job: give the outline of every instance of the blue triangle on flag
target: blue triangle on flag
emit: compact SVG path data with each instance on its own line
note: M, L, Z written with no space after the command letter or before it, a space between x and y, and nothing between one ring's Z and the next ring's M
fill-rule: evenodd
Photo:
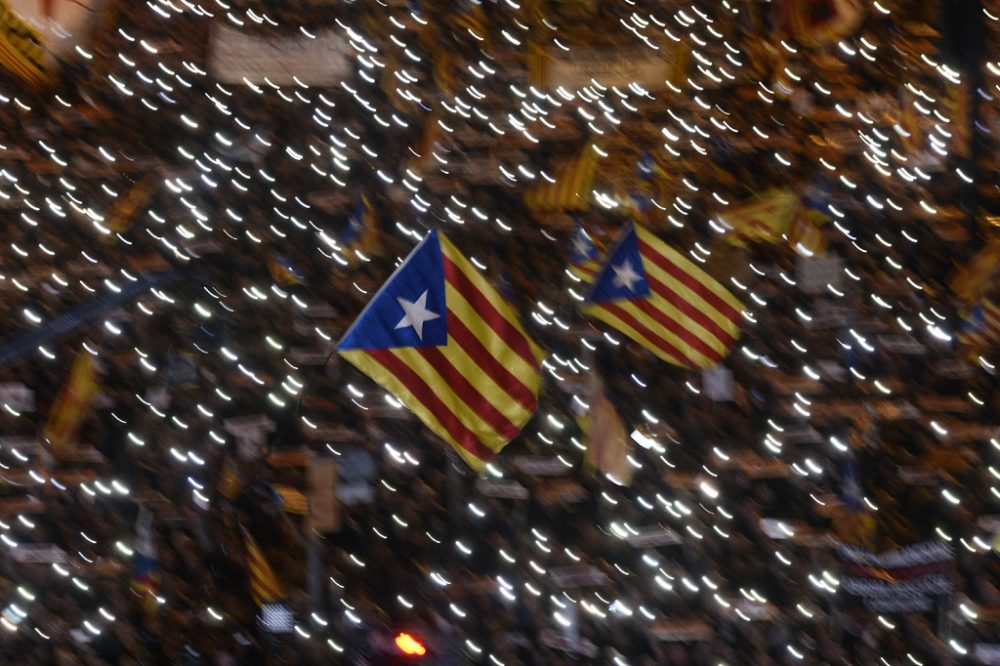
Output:
M846 459L842 465L842 475L840 489L839 493L841 501L845 507L853 511L860 511L862 508L862 502L863 492L857 474L857 472L852 460Z
M365 201L359 196L349 216L347 226L342 233L339 240L342 245L349 246L360 239L364 230Z
M577 264L592 260L598 259L599 255L598 249L582 224L577 221L575 225L572 240L572 249L571 262Z
M447 344L447 320L443 261L439 238L436 231L432 231L410 254L375 295L337 344L337 350L355 350L439 346Z
M639 248L638 239L633 225L629 224L624 230L615 247L610 254L587 299L590 303L597 303L614 300L644 298L650 296L650 289Z

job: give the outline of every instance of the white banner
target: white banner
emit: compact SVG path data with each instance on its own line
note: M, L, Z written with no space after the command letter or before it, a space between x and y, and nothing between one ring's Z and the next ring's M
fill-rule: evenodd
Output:
M293 76L303 83L310 85L327 86L337 84L349 74L350 66L344 39L332 30L319 30L312 39L301 33L285 37L256 36L238 29L221 26L213 32L209 60L209 72L220 81L231 83L242 83L244 79L260 84L265 78L277 85L295 85Z
M624 87L631 83L635 83L649 90L665 89L667 80L674 81L679 70L679 50L662 44L657 52L647 47L617 49L605 48L574 48L569 52L551 48L531 65L541 71L532 72L531 80L540 82L543 87L552 89L561 86L572 91L592 84L592 79L602 85Z
M0 405L5 404L15 411L22 412L33 412L35 409L35 392L22 383L0 383Z
M262 456L266 448L267 435L275 430L275 423L264 415L236 417L224 420L223 425L225 430L237 439L237 453L241 459L248 461L256 460Z
M10 551L14 560L21 563L42 564L48 564L55 563L64 564L68 562L67 552L53 544L44 543L26 544L22 543Z
M733 374L729 369L721 365L718 365L711 368L707 368L702 371L702 389L706 397L714 401L732 401L734 397Z
M336 460L314 456L310 461L307 470L308 491L310 510L309 522L312 529L321 534L339 531L340 525L339 503L337 497L337 482L338 472Z
M936 598L949 594L953 588L952 572L954 561L954 550L949 544L938 541L929 541L877 554L857 547L842 544L837 550L843 563L843 572L841 578L841 590L848 595L860 598L868 609L878 612L926 612L932 610Z
M479 479L476 483L476 488L480 494L485 496L506 499L524 500L529 498L529 493L528 489L516 481L503 481Z
M844 262L840 257L829 255L824 257L809 258L801 257L797 258L797 280L799 289L805 294L822 294L827 293L827 285L831 286L836 289L843 290L844 274L843 270Z

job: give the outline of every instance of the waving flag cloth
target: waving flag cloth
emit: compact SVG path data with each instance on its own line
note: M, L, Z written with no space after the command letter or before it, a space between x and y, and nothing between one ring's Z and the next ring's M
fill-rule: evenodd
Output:
M974 352L982 352L1000 343L1000 306L988 299L986 299L973 308L964 321L956 337L959 344Z
M779 242L801 205L799 196L788 188L774 188L752 199L739 203L720 215L718 220L732 232L726 234L725 240L732 245L742 247L751 242Z
M149 175L134 183L123 196L115 200L104 220L104 226L112 232L119 233L127 232L131 227L135 218L140 211L152 198L162 181L160 176Z
M600 269L603 252L603 248L599 248L585 227L577 220L574 224L572 236L572 249L568 271L583 282L589 284L593 283Z
M268 269L272 277L278 285L285 286L303 285L304 278L291 259L282 254L276 253L272 253L267 262Z
M367 262L374 255L381 254L381 244L379 238L379 227L377 215L371 203L366 195L359 195L349 218L347 227L341 236L340 240L345 258L353 264L357 258Z
M589 399L589 407L585 418L579 423L586 438L586 461L589 466L608 475L616 484L628 486L632 481L633 469L627 457L630 449L630 439L623 422L610 400L597 372L591 375Z
M583 306L585 313L614 327L667 362L689 368L710 368L726 356L740 334L743 305L719 283L676 250L642 227L630 224L625 227Z
M823 254L826 249L826 241L821 227L832 219L830 210L832 193L830 181L825 180L816 180L807 187L801 197L801 206L796 212L786 234L787 241L794 251L801 256L810 257Z
M514 310L443 234L433 230L414 250L377 293L337 344L340 355L381 385L413 411L430 430L450 444L472 468L479 470L515 436L535 412L541 379L540 366L543 354L523 330Z
M251 598L259 606L280 602L284 597L283 589L274 572L256 542L245 528L241 524L240 529L245 543L248 575L250 583Z
M845 542L860 545L869 548L874 547L877 525L875 518L865 507L863 503L863 490L858 477L856 468L852 460L848 459L842 463L840 488L838 494L841 504L839 511L833 517L833 529L838 538Z
M47 71L44 62L44 50L39 32L13 10L7 0L0 0L0 66L19 77L32 86L42 86L50 81L50 75Z
M539 183L526 190L523 196L525 205L533 212L547 212L563 210L585 210L589 209L592 184L598 170L600 158L592 141L587 143L577 155L557 168L556 176L548 182Z
M83 348L76 356L66 383L56 398L49 412L43 433L50 444L52 453L57 458L65 458L75 453L76 447L75 439L78 431L89 413L91 404L100 388L96 358Z
M1000 239L994 239L986 245L966 264L959 267L949 279L949 284L956 295L963 301L967 303L975 302L981 297L1000 285Z

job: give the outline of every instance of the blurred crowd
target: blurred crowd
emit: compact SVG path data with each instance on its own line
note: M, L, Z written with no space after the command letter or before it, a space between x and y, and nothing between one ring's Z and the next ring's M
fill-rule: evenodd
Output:
M997 503L1000 499L1000 396L991 350L959 344L968 309L949 278L996 240L996 108L993 70L951 45L936 2L873 2L857 30L824 46L797 45L763 2L377 2L153 0L108 3L71 59L54 65L52 87L32 90L8 74L0 90L0 288L6 349L24 337L26 354L0 354L0 498L2 663L119 664L388 663L392 635L408 629L428 644L430 664L984 664L1000 633ZM440 227L516 306L529 333L548 353L539 414L479 478L379 388L333 354L333 344L420 236ZM578 283L566 271L579 228L606 247L632 218L705 264L753 313L724 368L708 373L670 366L577 310ZM529 42L603 48L640 44L639 32L677 51L681 74L661 91L597 88L563 103L531 86ZM876 612L840 589L842 540L877 553L933 540L949 544L951 591L920 612ZM212 47L228 29L262 40L337 36L347 69L338 83L227 82ZM719 231L727 210L775 188L825 192L835 213L819 227L818 257L805 257L781 236L733 242ZM584 464L586 438L577 422L595 372L632 435L632 483L621 487ZM592 139L606 152L582 211L540 210L525 204L524 193ZM43 441L53 405L82 353L97 357L97 388L68 444ZM261 609L250 594L249 544L257 544L283 594L280 602ZM967 108L942 62L959 70L976 108L970 137L962 133ZM103 302L85 321L33 339L51 320ZM152 273L166 276L156 287L122 303L113 294ZM335 501L312 478L332 460ZM982 48L991 53L997 23L987 11ZM977 287L978 298L998 295L995 276ZM803 284L832 264L817 293ZM367 199L360 252L353 233ZM912 104L927 104L927 115L907 116Z

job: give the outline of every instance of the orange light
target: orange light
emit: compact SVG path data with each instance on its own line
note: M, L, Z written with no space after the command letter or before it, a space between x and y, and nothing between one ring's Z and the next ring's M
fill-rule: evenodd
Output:
M394 640L396 646L403 654L413 656L421 656L425 655L427 651L424 645L410 634L403 632L397 635Z

